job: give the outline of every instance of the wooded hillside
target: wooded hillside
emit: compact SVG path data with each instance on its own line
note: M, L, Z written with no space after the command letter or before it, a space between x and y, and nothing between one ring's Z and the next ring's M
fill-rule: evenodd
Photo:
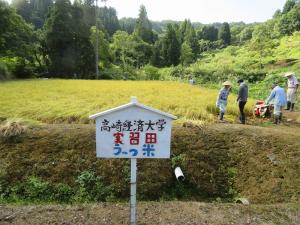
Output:
M99 7L95 10L94 1L79 1L59 0L54 2L50 0L14 0L10 6L2 0L0 4L0 79L39 77L47 77L85 79L131 79L135 80L176 79L185 79L192 76L202 83L215 83L225 79L233 80L240 76L253 83L262 81L271 74L279 75L281 72L293 69L296 73L300 72L298 64L299 57L298 52L299 34L294 32L300 31L300 2L296 0L287 0L283 8L274 12L273 18L261 24L230 23L216 23L212 24L192 23L187 19L183 21L171 21L153 22L148 18L145 6L141 5L138 18L118 18L116 9L109 7ZM98 39L98 60L99 78L95 73L95 53L96 39Z

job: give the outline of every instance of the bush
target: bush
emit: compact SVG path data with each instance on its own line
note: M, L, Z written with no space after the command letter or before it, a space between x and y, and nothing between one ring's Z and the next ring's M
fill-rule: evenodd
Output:
M51 200L51 195L52 191L48 182L45 182L41 180L41 179L34 176L29 176L25 181L21 181L17 183L13 186L9 186L7 185L4 191L5 192L1 194L5 197L2 199L6 199L13 202L23 201L36 202L46 202Z
M122 70L119 68L115 66L110 68L106 68L104 69L99 71L100 75L100 79L108 80L112 80L112 79L116 80L123 79L123 77Z
M28 177L24 185L24 194L25 198L31 201L49 201L51 198L51 192L50 187L48 183L41 180L41 179L34 176L29 176L31 177Z
M0 61L0 80L6 80L10 78L10 74L6 65L4 65L6 64Z
M53 200L60 202L65 202L67 203L71 201L72 197L74 194L70 186L66 184L62 183L58 183L54 188L53 193Z
M0 59L0 80L2 79L21 78L19 79L27 78L31 78L34 73L34 69L32 65L28 63L28 61L23 58L19 57L3 57L1 58Z
M95 173L91 171L87 170L85 170L77 177L76 182L78 186L77 194L76 195L76 199L80 202L101 201L105 201L107 197L108 197L110 193L110 189L103 184L102 179L101 177L95 175Z
M144 68L144 72L146 76L146 78L145 76L146 80L158 80L160 79L160 75L158 71L158 68L155 67L150 65L146 65Z
M24 182L20 182L16 183L13 187L8 187L9 191L8 199L13 202L18 202L16 201L24 200L26 199L25 192L25 186Z
M172 67L164 67L166 68L162 68L158 70L159 76L160 76L160 80L169 81L175 81L179 80L179 78L172 76L171 73Z
M266 77L266 72L261 70L251 70L247 71L243 70L237 70L235 73L237 78L241 78L248 81L250 83L256 83L256 82L264 80Z
M7 181L4 180L0 178L0 201L2 201L8 197L9 195L9 190L8 186L9 186Z
M185 67L184 67L180 65L179 66L173 67L171 67L170 75L175 77L182 78L184 77L185 71Z
M17 58L15 66L13 71L12 72L15 76L17 78L23 79L27 78L31 78L34 72L32 71L34 70L32 66L26 62L26 60L22 58Z
M136 69L129 67L124 70L117 66L112 66L111 68L107 68L103 70L99 71L100 77L100 79L107 80L136 80L138 75L137 74L138 71Z

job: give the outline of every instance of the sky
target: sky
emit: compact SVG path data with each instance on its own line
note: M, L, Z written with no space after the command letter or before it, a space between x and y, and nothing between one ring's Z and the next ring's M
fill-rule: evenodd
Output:
M149 19L153 21L172 20L181 21L185 19L189 19L193 22L209 23L218 22L238 22L242 21L247 23L256 22L263 22L271 18L277 9L282 9L286 0L183 0L116 0L108 0L106 5L114 7L117 10L118 18L127 17L137 17L139 12L140 5L145 5ZM99 1L97 5L101 6L105 4Z
M145 5L149 19L153 21L171 20L182 21L185 19L189 19L193 22L209 23L218 22L238 22L242 21L247 23L258 22L263 22L271 18L277 9L282 9L286 0L180 0L107 0L106 6L114 7L117 11L119 19L123 17L130 17L137 18L138 16L140 5ZM99 0L98 1L98 6L102 6L105 4ZM12 0L5 0L9 2Z

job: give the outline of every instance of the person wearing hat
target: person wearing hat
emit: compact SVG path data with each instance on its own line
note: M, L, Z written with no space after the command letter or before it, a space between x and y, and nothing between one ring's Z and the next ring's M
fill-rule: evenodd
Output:
M220 122L224 122L224 116L226 109L228 96L230 91L231 86L232 86L230 82L228 81L226 81L222 84L223 86L219 92L219 94L217 100L216 105L219 109L220 111L219 118Z
M286 103L286 99L285 90L276 84L272 84L272 91L270 95L266 101L266 105L267 104L274 99L274 124L278 124L282 119L282 110Z
M296 102L296 98L298 86L299 86L298 81L296 77L293 72L287 72L285 75L288 79L287 100L287 106L286 110L294 111L295 104Z
M248 86L244 83L243 79L239 79L237 82L239 85L239 89L237 98L236 102L237 101L239 107L240 115L239 119L241 124L245 124L246 118L244 111L244 108L247 102L248 94Z

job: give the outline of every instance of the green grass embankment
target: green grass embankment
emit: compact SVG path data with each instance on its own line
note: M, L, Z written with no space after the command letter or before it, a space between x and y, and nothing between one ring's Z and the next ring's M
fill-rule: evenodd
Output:
M148 160L138 160L138 197L145 200L162 199L170 200L174 199L211 201L218 199L231 199L238 196L248 198L251 203L269 203L296 202L300 200L299 153L300 145L298 128L267 128L227 124L216 124L201 127L186 123L182 126L175 126L172 133L171 159L163 160L158 159ZM2 196L19 195L25 200L32 187L20 186L20 182L25 183L27 178L31 176L37 177L54 185L60 183L68 184L72 189L72 193L76 192L77 185L76 180L83 171L90 170L102 177L104 187L110 187L110 192L106 199L116 198L120 199L129 197L129 178L130 164L128 159L96 159L95 154L95 125L77 125L49 125L28 128L24 133L17 137L9 139L0 137L0 176ZM183 183L179 183L174 177L173 170L177 164L181 167L186 178ZM41 195L46 189L39 190Z

